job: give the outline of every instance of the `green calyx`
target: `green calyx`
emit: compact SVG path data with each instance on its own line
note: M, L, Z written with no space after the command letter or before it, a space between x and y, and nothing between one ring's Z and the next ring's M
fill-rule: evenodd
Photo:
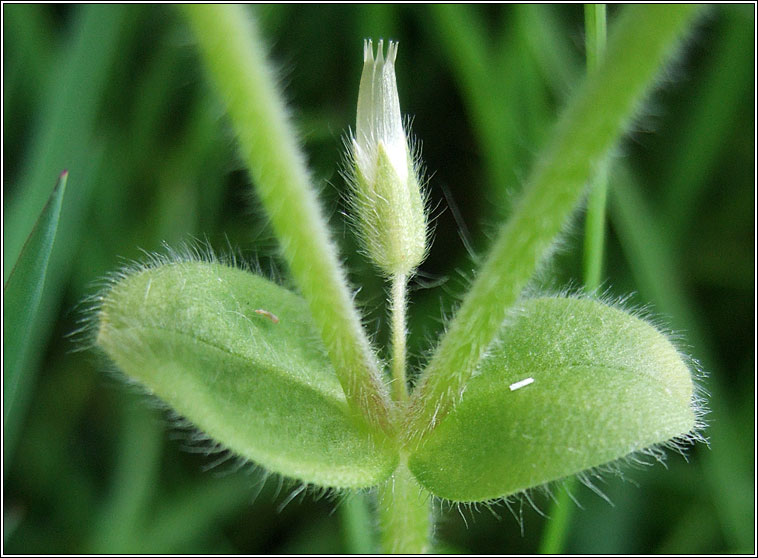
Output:
M379 142L376 152L376 166L372 183L358 168L355 174L352 204L356 222L356 230L366 253L373 263L387 275L408 274L422 262L427 252L427 222L422 194L410 154L407 161L408 171L405 181L400 177L383 144Z

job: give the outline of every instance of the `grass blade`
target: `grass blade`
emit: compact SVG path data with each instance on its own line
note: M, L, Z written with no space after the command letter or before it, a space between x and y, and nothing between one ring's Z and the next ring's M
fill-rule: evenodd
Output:
M103 145L94 136L97 109L102 106L102 98L111 71L123 50L124 40L135 25L139 11L133 7L88 5L74 12L71 32L66 46L56 59L55 72L49 79L41 96L40 117L34 127L28 150L20 167L18 183L7 185L3 246L4 282L8 280L10 271L34 225L35 216L41 213L49 194L48 178L65 168L77 178L74 187L69 188L64 199L58 226L56 248L51 255L47 272L49 285L65 285L74 264L88 205L94 191L111 175L103 170ZM16 403L5 429L4 463L9 463L19 427L28 406L37 370L44 355L44 351L28 351L21 365L26 372L15 396ZM30 333L33 343L40 347L46 346L64 293L63 289L44 289Z
M138 13L133 7L88 5L77 11L70 42L56 60L54 75L48 80L41 105L38 109L39 115L29 146L19 170L19 178L7 198L5 209L3 262L7 271L20 252L24 241L32 229L34 216L39 214L47 197L47 179L64 168L74 173L80 186L79 176L84 176L91 165L92 146L90 140L93 135L98 112L108 83L108 76L118 59L121 34L132 14ZM71 192L71 197L78 199L79 188Z
M68 174L65 170L61 175L22 250L4 286L4 332L3 415L5 426L6 443L18 426L14 405L24 371L21 364L29 347L33 322L42 296L48 264L56 235Z

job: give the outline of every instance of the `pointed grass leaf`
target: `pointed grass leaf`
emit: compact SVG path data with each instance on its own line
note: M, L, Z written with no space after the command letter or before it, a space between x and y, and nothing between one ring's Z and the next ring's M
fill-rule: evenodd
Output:
M68 174L65 170L61 175L25 244L4 286L4 319L3 359L4 363L3 380L3 403L5 424L8 428L9 417L21 379L24 357L31 339L32 326L42 296L48 264L56 235Z
M217 263L190 261L168 263L123 276L104 296L99 314L97 343L124 373L141 383L216 441L274 472L322 486L341 487L368 487L388 477L396 465L396 453L387 441L369 434L351 417L345 397L309 313L307 303L297 295L257 275Z
M696 428L696 404L691 373L683 358L665 336L642 319L596 301L579 298L542 298L523 301L510 315L496 343L466 387L463 397L453 411L429 434L409 460L409 468L423 486L437 496L456 501L481 501L502 497L619 459L676 437L685 437Z

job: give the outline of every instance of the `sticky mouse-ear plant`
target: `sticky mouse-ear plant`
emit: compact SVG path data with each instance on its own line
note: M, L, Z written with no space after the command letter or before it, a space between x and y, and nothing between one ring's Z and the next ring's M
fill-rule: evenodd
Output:
M503 498L661 444L693 439L700 424L698 403L687 361L658 329L638 316L589 297L521 297L522 290L544 260L582 197L585 183L621 135L650 86L698 11L694 6L630 6L618 17L603 64L574 92L507 223L503 225L468 292L411 391L406 379L405 302L407 281L427 252L427 218L418 170L400 114L394 70L398 45L364 45L364 67L359 89L356 128L349 145L353 220L366 254L391 284L393 358L386 372L363 327L284 106L267 63L258 30L242 7L191 5L184 10L210 76L224 100L258 194L270 218L298 292L292 292L260 276L213 261L165 259L119 276L102 296L98 313L97 342L118 366L223 445L275 473L309 484L344 490L374 488L384 552L427 552L433 531L432 496L457 502L477 502Z

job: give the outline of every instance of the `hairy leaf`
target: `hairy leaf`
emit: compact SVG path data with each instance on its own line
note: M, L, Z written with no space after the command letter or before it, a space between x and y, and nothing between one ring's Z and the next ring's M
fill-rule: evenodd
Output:
M254 274L215 263L189 262L171 263L135 272L117 282L103 300L97 341L122 371L139 381L221 444L275 472L322 486L359 487L372 486L390 475L396 463L396 453L386 441L378 440L353 422L341 387L313 325L307 305L299 296Z
M409 461L409 467L421 484L437 496L457 501L480 501L502 497L603 464L692 431L696 424L692 379L686 363L666 337L647 322L615 308L588 299L570 298L542 298L523 301L508 319L497 342L469 382L460 403L425 439Z

